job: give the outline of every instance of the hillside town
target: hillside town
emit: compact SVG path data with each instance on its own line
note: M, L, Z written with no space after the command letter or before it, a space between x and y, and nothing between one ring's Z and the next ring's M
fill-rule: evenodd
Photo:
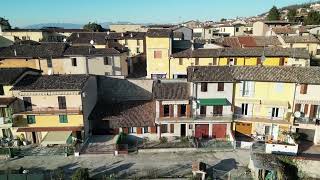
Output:
M223 19L219 22L191 20L177 24L114 24L104 27L96 23L90 23L81 29L66 29L59 27L45 27L38 29L12 28L7 19L1 18L0 29L0 179L24 177L31 179L74 179L77 174L88 174L83 179L234 179L289 179L320 178L320 174L317 168L320 163L320 5L316 3L309 6L295 9L295 16L290 16L292 9L278 9L274 7L266 14L247 18ZM318 24L311 24L310 13L318 13ZM171 167L167 161L175 162L180 165ZM57 163L44 170L46 163ZM273 19L272 12L275 8L277 18ZM41 168L34 168L37 163Z

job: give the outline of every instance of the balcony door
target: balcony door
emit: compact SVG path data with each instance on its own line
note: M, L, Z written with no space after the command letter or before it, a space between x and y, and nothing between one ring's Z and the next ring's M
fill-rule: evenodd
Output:
M66 109L66 100L65 96L58 96L58 101L59 109Z

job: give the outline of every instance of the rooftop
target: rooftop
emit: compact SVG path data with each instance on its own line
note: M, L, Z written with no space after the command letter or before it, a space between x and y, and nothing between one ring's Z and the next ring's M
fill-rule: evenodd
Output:
M320 43L319 38L318 40L315 36L311 35L307 35L309 36L286 36L282 37L286 43Z
M82 90L82 89L90 76L88 75L28 75L23 78L23 79L13 86L12 90L29 91L65 91L63 90L70 91L78 91Z
M102 56L117 55L121 53L117 50L113 48L95 48L91 46L72 46L68 48L67 48L65 52L64 51L64 55L69 56L79 55L82 56Z
M320 67L303 67L281 66L227 66L199 66L195 67L188 67L188 81L195 82L222 82L249 81L272 82L297 83L314 84L320 84Z
M173 32L171 29L167 29L161 28L163 29L149 29L147 32L147 36L150 37L168 37L168 38L172 36Z
M154 82L153 87L153 95L155 99L164 100L188 100L190 96L190 88L187 82L175 82L177 81L166 82L162 81L164 82Z
M0 84L5 85L12 85L25 73L29 71L32 72L41 73L41 71L39 70L28 68L0 68Z

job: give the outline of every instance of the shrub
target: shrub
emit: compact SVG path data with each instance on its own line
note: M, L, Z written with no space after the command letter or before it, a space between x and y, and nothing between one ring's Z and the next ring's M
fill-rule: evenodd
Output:
M160 139L160 143L163 144L168 142L168 141L167 137L161 137Z
M88 180L89 178L89 172L87 168L80 168L76 170L76 171L72 176L72 180Z

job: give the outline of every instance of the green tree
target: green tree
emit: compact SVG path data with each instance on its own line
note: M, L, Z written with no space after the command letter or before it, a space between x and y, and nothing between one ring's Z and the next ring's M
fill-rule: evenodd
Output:
M89 22L89 23L83 26L83 29L90 31L97 32L102 32L104 30L100 24L94 23Z
M312 11L308 13L307 17L305 17L304 24L307 25L319 25L320 23L320 13L315 11Z
M280 20L280 13L276 6L273 6L270 10L267 17L267 20L271 21Z
M11 29L11 26L8 20L1 17L0 18L0 25L1 25L3 29Z
M224 18L223 17L220 21L220 22L224 22L228 20Z
M296 18L295 18L297 14L297 10L295 9L289 9L289 11L287 15L287 17L290 23L291 22L295 22Z
M78 168L72 176L72 180L88 180L89 178L89 172L87 168L79 168L79 170Z

